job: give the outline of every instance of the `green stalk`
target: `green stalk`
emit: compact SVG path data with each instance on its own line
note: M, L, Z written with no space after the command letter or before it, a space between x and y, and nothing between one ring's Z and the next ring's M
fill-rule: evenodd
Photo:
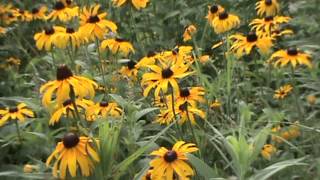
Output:
M19 125L17 120L15 120L15 124L18 138L19 142L19 144L22 144L22 137L20 133Z
M303 113L303 112L298 99L299 93L297 85L297 80L296 82L294 68L295 67L291 66L291 81L293 85L294 100L296 105L297 111L299 113L299 117L301 121L302 120L304 116Z
M106 81L105 76L106 73L105 73L102 60L101 56L100 47L100 43L98 39L96 39L96 47L98 55L98 57L100 65L100 69L102 78L104 84L104 88L107 89L107 85ZM106 92L107 93L106 91L105 91L105 96L107 96Z

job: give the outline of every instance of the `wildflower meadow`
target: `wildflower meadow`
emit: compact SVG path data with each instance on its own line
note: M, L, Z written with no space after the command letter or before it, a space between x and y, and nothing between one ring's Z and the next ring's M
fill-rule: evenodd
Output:
M38 179L113 180L313 180L320 179L320 28L320 0L99 0L0 0L0 180Z

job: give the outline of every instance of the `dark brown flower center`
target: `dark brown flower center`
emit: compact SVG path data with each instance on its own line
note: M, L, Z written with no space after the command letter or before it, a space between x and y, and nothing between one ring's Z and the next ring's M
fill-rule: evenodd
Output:
M173 55L177 55L179 52L179 48L177 47L173 49L172 52Z
M151 177L151 173L149 173L145 176L146 180L152 180Z
M69 27L66 29L66 33L73 34L75 31L73 28Z
M188 103L187 102L183 103L183 104L179 106L179 110L183 111L187 111L188 105Z
M19 12L20 14L24 14L26 12L24 10L20 9Z
M229 14L225 11L221 13L219 13L219 18L220 20L224 20L228 18L229 16Z
M11 13L9 13L8 16L10 18L14 18L15 16Z
M131 60L127 63L127 66L130 71L131 70L135 68L136 62Z
M54 28L50 27L46 28L45 29L45 34L47 35L51 35L55 33L55 32Z
M157 54L153 51L149 51L147 55L147 57L152 57L156 55Z
M180 89L180 96L183 97L188 97L190 94L190 92L188 88L184 88Z
M170 68L165 68L167 69L162 70L161 74L162 76L162 78L166 79L171 77L174 73Z
M298 50L294 47L291 47L287 49L287 54L291 56L294 56L298 54Z
M164 158L165 161L169 163L174 162L178 157L176 152L172 150L169 150L169 151L165 153Z
M218 10L218 6L216 5L212 5L210 8L210 12L213 14L217 12Z
M72 104L72 99L69 99L63 102L63 106L65 107Z
M73 74L69 68L65 65L60 65L57 70L57 72L56 76L57 80L62 81L60 80L64 80L72 76L73 76Z
M72 1L73 0L66 0L66 4L69 5L71 5Z
M248 42L253 42L257 41L258 38L255 32L250 32L248 33L246 38Z
M65 8L65 4L64 6L63 2L59 1L57 2L56 2L54 6L54 10L63 10Z
M272 0L265 0L265 5L269 6L272 5Z
M99 103L100 107L107 107L109 105L107 101L102 101Z
M267 18L266 16L264 20L267 21L272 21L274 17L272 16L267 16Z
M33 13L31 14L36 14L40 11L39 10L38 8L33 8L31 12Z
M100 21L100 18L96 15L94 16L90 16L87 22L90 23L96 23Z
M126 40L121 38L117 38L115 39L116 41L121 43L122 42L126 42Z
M18 112L18 108L16 107L12 107L10 108L9 109L9 113L13 113Z
M79 135L77 135L74 133L71 132L66 134L65 135L63 139L63 143L65 148L70 148L74 147L78 144L80 140L78 136Z

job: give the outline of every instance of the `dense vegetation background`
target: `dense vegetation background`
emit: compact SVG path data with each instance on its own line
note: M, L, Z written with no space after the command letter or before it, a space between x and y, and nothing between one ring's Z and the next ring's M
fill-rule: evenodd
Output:
M22 137L22 143L19 141L15 123L10 121L0 128L0 179L45 179L52 178L51 169L46 166L45 161L68 130L66 124L67 118L52 127L48 125L51 115L41 102L40 86L50 80L55 79L57 64L68 64L75 74L85 76L101 84L105 75L108 100L118 103L125 113L120 119L106 118L92 123L88 122L79 123L79 133L108 142L100 151L103 164L97 165L95 173L87 179L139 179L148 171L151 151L163 146L170 148L178 140L195 143L200 150L188 158L196 174L192 179L222 178L227 179L234 177L248 179L320 179L320 99L320 68L319 64L320 48L320 0L301 0L279 1L281 5L281 15L293 18L285 27L294 31L294 35L282 37L275 44L273 51L293 46L297 47L312 56L313 68L299 67L292 73L290 68L272 68L265 64L271 54L264 56L256 53L237 60L233 59L232 69L228 69L225 56L227 45L212 49L213 45L221 41L226 42L229 34L246 33L250 30L248 25L257 15L255 9L255 0L199 0L195 1L181 0L150 0L146 8L137 11L130 3L120 7L113 6L110 0L90 1L80 0L75 3L81 7L99 3L108 14L107 18L118 25L118 36L132 43L135 53L125 57L104 53L102 59L116 59L116 64L107 63L108 68L105 74L99 73L100 58L94 41L82 45L72 55L76 67L70 63L68 53L62 49L54 48L50 51L38 50L35 45L34 35L50 24L65 24L58 21L34 21L28 22L18 21L8 24L1 23L0 27L6 27L6 33L0 36L0 108L4 109L24 101L36 114L35 118L29 118L18 126ZM121 67L126 65L126 59L138 61L152 51L160 52L173 49L178 45L186 45L193 46L193 56L210 55L208 63L193 65L196 75L178 84L182 86L203 86L206 92L205 96L206 102L199 107L206 112L206 119L197 118L197 125L169 126L153 123L160 111L154 107L153 93L147 97L142 96L143 89L140 83L144 71L139 71L135 81L118 73ZM208 6L218 3L230 12L240 17L241 25L225 34L216 34L207 22ZM269 143L275 145L271 137L271 129L280 125L287 128L299 121L299 136L277 145L277 150L270 159L263 158L260 153L263 145ZM35 6L46 5L51 11L53 1L14 0L16 1L1 1L1 6L12 2L14 7L31 11ZM295 90L285 100L277 100L273 98L275 90L289 82ZM193 41L183 42L183 34L186 26L193 24L198 28ZM218 99L222 105L216 109L210 107L210 103ZM104 93L97 90L94 101L102 100ZM31 174L24 170L26 163L33 166ZM7 60L11 57L19 59L19 64ZM247 153L253 149L255 155ZM310 101L310 96L316 98ZM73 25L78 26L76 20ZM294 84L291 82L294 75ZM299 113L297 106L301 109Z

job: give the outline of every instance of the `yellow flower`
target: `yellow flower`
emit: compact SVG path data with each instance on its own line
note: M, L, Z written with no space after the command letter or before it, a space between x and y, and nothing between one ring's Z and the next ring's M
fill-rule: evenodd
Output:
M75 108L71 99L67 99L69 100L64 101L62 105L63 106L57 106L57 108L53 114L52 115L49 121L49 125L54 125L54 124L59 122L62 115L63 115L67 117L72 117L74 112L75 113L76 113ZM87 108L91 105L93 104L93 102L88 100L82 99L83 100L76 99L75 102L74 102L77 107L77 109L78 111L83 110Z
M103 51L104 50L107 48L114 54L120 53L127 57L130 52L133 53L134 53L134 49L131 43L123 39L117 38L115 39L111 39L103 40L100 47Z
M178 64L168 65L164 63L161 63L160 66L154 65L149 65L148 68L150 68L152 72L150 73L145 73L142 78L142 85L147 85L143 93L144 97L148 95L151 89L155 88L155 94L154 92L155 97L159 96L161 89L164 94L168 91L168 85L170 84L174 92L178 92L179 88L177 80L185 77L191 74L193 72L188 72L189 68L189 66L188 65Z
M272 140L278 143L282 143L284 138L284 140L289 140L294 139L300 136L301 134L299 126L299 122L297 121L292 124L288 126L288 124L284 124L284 125L281 124L273 128L272 131L273 135L272 136Z
M13 15L14 16L18 18L19 18L20 21L24 21L28 22L32 20L32 16L31 13L25 10L21 9L13 9L11 12Z
M190 59L191 55L190 55L193 49L193 47L191 46L176 46L173 50L169 51L164 51L166 52L161 53L161 55L157 56L157 59L163 63L167 63L165 64L171 63L182 64L180 63L187 64L188 64L188 59Z
M124 76L131 78L129 77L135 78L137 75L138 71L138 67L136 62L132 60L129 60L125 66L122 66L122 67L119 72Z
M18 17L15 15L14 15L12 11L14 10L11 10L10 12L3 14L2 21L3 19L4 24L8 25L14 22L17 22L18 21Z
M271 144L265 144L262 149L261 154L265 159L270 160L272 155L276 153L277 150L276 147L275 147Z
M280 37L286 35L291 35L295 33L291 30L287 29L281 30L280 28L278 29L277 29L271 32L271 36L274 37Z
M40 50L45 49L47 51L51 50L52 46L53 44L54 46L55 38L58 33L63 31L63 28L58 26L53 26L55 27L49 27L45 28L42 32L38 33L37 32L34 36L34 40L36 41L36 47Z
M186 155L193 152L198 151L198 149L195 144L191 143L186 143L183 141L179 141L173 146L172 150L168 150L167 148L163 147L153 152L150 154L157 157L151 161L149 166L153 167L153 169L151 173L152 177L154 175L158 177L165 177L165 179L169 180L174 178L174 172L179 178L186 178L194 175L194 171L193 170L187 162L186 162L188 159Z
M279 100L283 99L291 92L293 88L292 86L288 84L288 85L281 86L280 88L275 91L274 98Z
M219 110L221 106L221 102L220 101L216 99L217 100L215 100L211 103L210 108L214 109L215 110Z
M27 164L25 164L23 168L23 172L26 173L32 173L34 171L39 169L39 166Z
M45 165L49 166L51 162L54 158L56 159L54 164L52 173L54 177L58 177L58 172L61 179L66 179L67 170L72 177L76 177L77 168L81 169L82 176L89 176L93 172L94 166L94 162L99 162L100 160L99 155L93 147L94 142L93 142L91 138L83 136L80 137L74 133L69 132L64 136L62 141L58 143L54 151L48 158ZM96 139L95 143L99 143Z
M143 9L141 8L146 8L147 4L150 1L148 0L131 0L132 5L138 10ZM113 4L117 7L119 7L123 5L128 1L130 0L112 0Z
M25 117L34 117L34 113L29 109L28 109L26 104L25 103L21 103L17 105L18 106L8 108L8 106L5 110L1 110L0 108L0 127L4 125L9 119L12 120L18 120L22 122L26 121L25 120Z
M161 112L157 117L156 122L160 123L161 124L169 124L175 120L175 115L179 117L180 117L178 122L179 124L183 124L188 121L190 121L192 125L193 124L196 124L196 121L195 116L199 116L200 118L205 119L205 112L197 108L195 104L191 105L186 102L174 102L174 106L175 112L173 112L172 105L173 105L172 102L169 101L167 102L168 106L166 110L161 110Z
M318 98L314 95L308 95L307 97L307 101L310 105L314 105L316 103L317 99Z
M253 31L255 30L258 35L262 34L263 35L271 36L274 31L280 28L279 25L285 23L290 22L288 21L292 18L285 16L274 16L276 17L270 16L268 16L262 19L255 19L248 25L252 26L251 30Z
M202 55L199 59L200 63L204 64L208 62L210 60L210 56L208 55Z
M262 15L269 16L273 16L277 14L279 12L280 8L279 3L278 4L277 0L260 0L260 1L256 3L256 7L257 13L259 16L264 16Z
M160 55L152 51L151 51L147 54L148 55L139 60L139 63L140 67L147 67L149 65L154 65L156 62L156 60Z
M7 59L6 58L6 63L9 65L14 65L19 66L21 64L21 60L19 58L11 57Z
M50 19L54 20L58 19L63 22L66 22L79 15L79 8L77 6L70 8L65 5L64 2L60 1L57 1L54 6L53 9L53 11L49 14L47 18Z
M65 27L60 27L61 29L62 30L58 33L56 35L54 39L54 44L59 48L64 49L69 45L73 47L74 48L78 47L86 40L81 34L79 31L75 31L72 27L63 28Z
M223 7L219 5L213 4L215 5L208 6L208 13L206 17L208 19L208 23L212 26L213 19L219 15L219 13L221 13L225 11Z
M183 35L183 41L185 42L191 40L193 35L196 33L197 29L194 25L190 25L186 27Z
M6 34L7 30L6 28L0 26L0 36Z
M123 111L118 105L117 103L111 102L101 101L101 102L94 104L88 107L86 111L86 116L88 121L93 121L97 118L106 118L109 116L114 117L118 117L122 115Z
M117 25L111 21L104 19L107 15L107 13L103 12L105 13L98 14L99 8L100 10L100 5L96 5L88 8L86 7L83 8L83 12L80 16L80 32L81 32L88 38L92 40L96 40L94 39L97 38L101 40L103 39L105 34L111 31L115 33L117 29Z
M230 14L225 11L224 12L220 12L212 21L212 26L217 34L220 34L229 31L234 28L240 25L240 20L238 16L231 14Z
M256 47L259 49L262 54L267 54L273 45L273 41L272 43L273 38L269 37L258 37L255 32L249 32L247 36L244 36L240 34L238 34L230 36L230 39L234 41L230 49L233 53L235 53L238 58L242 57L242 56L250 54L253 48Z
M34 20L38 19L41 20L46 20L47 18L46 16L47 8L46 6L42 6L38 8L36 8L36 7L32 9L31 13L33 21Z
M57 104L61 106L65 100L71 99L69 95L71 91L71 89L73 89L75 96L81 98L85 97L92 98L94 97L95 93L95 89L98 85L93 81L87 78L80 76L73 75L70 69L65 65L62 65L58 67L56 80L50 81L40 87L40 93L44 93L43 95L42 102L45 107L48 107L52 102L52 97L54 93L55 95Z
M193 87L189 88L180 88L180 90L178 96L176 98L176 103L184 103L186 102L193 105L196 105L197 102L204 103L205 101L204 97L203 97L205 93L205 89L202 87Z
M297 64L300 65L305 65L309 67L310 69L312 66L311 62L311 57L310 55L300 51L296 48L295 47L291 47L286 50L280 50L276 52L273 54L272 55L270 59L270 62L275 61L274 64L274 66L278 66L283 67L287 65L289 63L295 68Z

